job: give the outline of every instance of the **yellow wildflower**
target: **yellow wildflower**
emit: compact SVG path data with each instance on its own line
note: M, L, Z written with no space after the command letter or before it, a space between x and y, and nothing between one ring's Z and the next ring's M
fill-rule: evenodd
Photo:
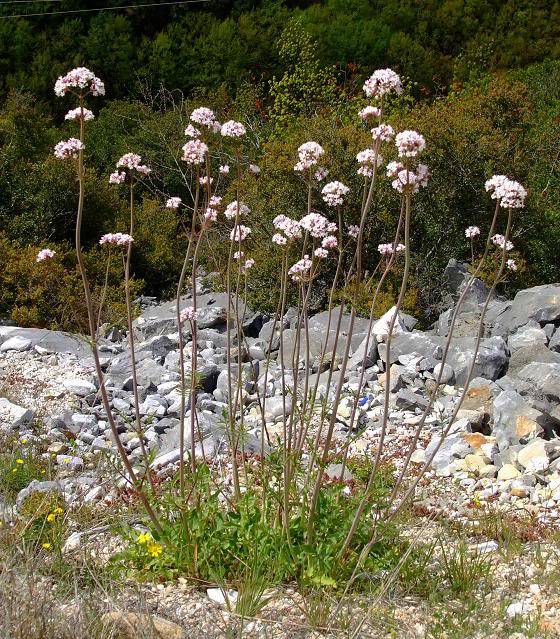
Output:
M21 459L16 459L16 463L18 464L22 464L25 462Z
M27 443L27 439L22 439L21 442L22 444L26 444Z
M150 533L143 533L139 535L137 539L137 543L142 544L147 544L152 541L152 537Z
M49 549L51 546L51 544L49 543L43 543L42 546L44 549Z
M50 513L47 517L47 521L49 522L53 522L55 519L55 515L54 513Z
M56 507L53 512L56 514L62 514L64 512L62 508L60 507Z
M149 554L153 557L158 557L162 554L163 550L162 546L157 543L153 543L148 546L148 550Z

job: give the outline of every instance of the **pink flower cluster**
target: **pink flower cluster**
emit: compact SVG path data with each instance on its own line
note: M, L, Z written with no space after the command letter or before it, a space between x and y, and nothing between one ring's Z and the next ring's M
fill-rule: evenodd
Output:
M357 172L366 177L373 177L374 173L374 166L376 162L378 168L384 161L382 156L378 152L373 149L366 149L357 153L356 159L361 165Z
M240 138L246 134L246 130L243 124L240 123L233 120L229 120L221 126L221 134L223 137L236 138Z
M40 250L36 258L36 262L40 262L45 261L54 257L55 253L56 252L48 248L44 249Z
M371 129L371 133L373 137L374 141L386 142L390 142L393 138L395 134L393 129L390 125L386 124L381 124Z
M126 178L126 173L123 171L116 171L112 173L111 173L109 177L109 183L112 184L122 184L125 182Z
M503 175L494 175L491 179L487 180L485 184L486 191L492 191L492 199L497 199L501 208L523 208L527 192L521 184Z
M338 246L338 239L333 235L329 235L325 237L324 237L321 244L323 249L336 249Z
M131 172L135 172L140 175L145 176L149 174L151 170L148 166L142 163L142 158L138 154L132 153L127 153L118 160L116 164L117 169L126 169Z
M208 147L205 143L198 139L191 139L182 147L183 153L182 160L186 162L187 164L192 166L196 165L200 165L204 162L206 153L208 153Z
M235 219L237 216L241 217L249 215L250 209L246 204L240 201L233 201L225 208L224 214L227 219Z
M220 165L219 170L220 174L226 175L229 174L230 170L230 169L229 165L225 164L226 165Z
M242 251L238 251L233 254L234 259L240 262L243 261L241 265L241 270L246 271L253 267L255 263L255 260L251 258L245 260L245 255Z
M191 124L190 124L185 128L184 134L188 137L195 138L199 138L201 134L200 130L199 130Z
M214 112L210 109L206 107L200 107L193 110L190 117L191 120L199 125L206 126L215 130L219 130L220 125L217 123L216 118Z
M507 268L512 271L516 271L518 267L514 259L508 259L506 263Z
M358 225L348 225L347 229L349 236L353 238L353 239L357 239L359 234L360 228Z
M288 273L293 281L303 281L305 277L309 274L312 265L312 261L306 253L303 258L290 267Z
M323 167L319 167L314 173L313 175L313 179L318 182L322 181L323 180L327 177L328 173L327 169Z
M473 238L479 235L480 235L480 228L476 226L470 226L465 229L465 234L466 238L472 239Z
M378 252L382 255L387 256L393 254L393 243L387 243L383 244L378 244ZM395 252L401 252L405 250L406 246L400 242L395 248Z
M97 96L105 94L105 88L104 84L99 78L95 76L93 72L84 67L79 67L70 71L65 75L58 78L55 84L54 91L58 97L63 97L69 91L73 89L83 90L87 88L92 95Z
M426 145L424 137L416 131L410 130L406 130L396 134L395 143L397 147L399 157L414 157L423 151Z
M367 79L363 86L363 89L367 97L381 97L391 92L394 92L398 94L402 93L402 84L400 78L393 70L388 68L376 70L371 77Z
M197 321L198 317L198 312L191 306L184 308L181 312L179 318L181 324L183 324L187 321L193 323Z
M92 111L86 108L80 107L69 110L65 116L65 120L71 121L74 120L80 120L83 118L84 121L89 121L94 119L94 115Z
M400 193L417 193L421 187L425 187L428 183L429 171L427 166L423 164L419 164L415 171L404 169L399 171L392 183L393 188Z
M116 246L127 247L134 242L133 237L128 234L118 232L116 233L109 233L102 236L99 241L99 245L112 245Z
M511 251L514 247L512 242L508 240L507 243L504 236L500 234L495 234L491 239L494 245L498 246L498 247L503 249L505 247L505 251Z
M391 161L393 162L388 163L386 167L386 173L387 177L392 178L396 178L399 173L404 169L404 165L402 163L395 161Z
M338 206L343 204L343 199L349 192L351 189L339 181L334 181L326 184L323 188L321 193L326 204L330 206Z
M302 234L302 229L300 225L297 221L282 214L280 214L274 218L273 223L274 227L284 233L286 237L285 237L280 234L275 234L272 239L277 245L285 245L288 240L292 240L299 239ZM280 238L284 240L283 242Z
M317 143L312 140L301 145L298 149L299 162L294 166L294 170L298 172L302 172L316 165L319 159L324 153L324 149Z
M240 224L235 226L232 230L230 234L230 239L235 242L241 242L245 240L251 232L251 229L248 227Z
M210 197L207 208L204 214L204 218L207 223L213 222L217 221L218 214L217 207L220 206L222 199L221 197L215 195Z
M299 222L299 226L313 237L318 238L323 238L332 230L331 223L322 215L315 212L311 212L303 217ZM334 230L336 230L336 226L335 224Z
M61 141L55 145L54 150L54 154L58 159L78 158L79 152L85 148L83 144L79 139L75 138L70 138L67 140Z
M367 122L372 120L380 116L381 112L380 108L372 106L367 106L359 112L358 115L362 120Z
M166 208L177 210L180 206L182 203L182 199L179 197L172 197L167 200L166 204Z

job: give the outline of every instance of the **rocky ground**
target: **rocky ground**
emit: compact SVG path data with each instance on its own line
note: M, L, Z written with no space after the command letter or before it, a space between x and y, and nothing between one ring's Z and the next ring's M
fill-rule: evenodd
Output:
M560 512L560 284L551 284L520 291L513 300L494 299L489 306L474 375L456 419L419 489L414 508L424 522L470 526L484 545L482 552L494 556L498 549L486 531L476 530L478 513L489 510L503 513L509 527L531 526L522 543L541 543L544 531L555 531ZM60 491L68 502L109 503L113 486L100 480L97 464L100 454L115 448L101 404L89 345L79 337L49 331L0 326L0 429L26 444L40 441L58 471L55 481L34 481L16 497L16 510L33 491ZM372 458L380 437L386 367L391 366L391 407L386 458L398 468L425 405L435 389L453 307L468 277L463 266L451 261L446 271L447 307L430 331L415 330L414 317L399 316L388 362L386 350L387 316L376 321L369 346L358 420L349 434L350 407L361 370L369 321L358 317L352 339L352 350L337 416L336 440L342 444L351 436L350 455ZM165 475L179 460L178 434L180 405L178 336L173 302L159 304L146 299L147 306L135 321L137 365L145 446L153 456L153 469ZM246 452L260 451L261 427L258 397L266 396L267 429L272 447L286 406L281 394L278 331L266 316L241 307L246 343L240 349L236 343L234 357L241 357L245 395ZM197 369L201 375L196 414L204 440L197 443L197 454L217 458L224 449L225 435L223 417L228 391L225 324L227 297L223 294L206 291L201 287ZM437 445L467 381L481 309L487 290L478 280L467 296L459 317L436 400L413 456L412 474ZM118 419L120 436L133 463L142 463L142 443L135 428L130 358L126 339L113 329L102 341L101 349L112 406ZM534 576L534 560L523 555L514 569L523 574L523 587L510 594L504 618L530 617L538 610L553 628L559 627L554 596ZM323 311L310 319L309 329L313 376L322 394L334 392L326 386L329 366L338 369L345 339L333 354L334 328L327 334L327 314ZM200 620L203 609L215 610L218 605L199 593L174 587L175 596L185 598ZM412 604L406 637L423 636L428 623L423 611ZM295 337L295 312L291 309L283 319L286 362L291 361ZM168 619L181 617L165 604L166 586L150 594ZM279 613L292 630L254 636L296 636L297 616ZM498 560L500 579L507 584L510 562ZM0 502L0 511L7 522L15 515L12 505ZM319 357L326 339L330 355L319 371ZM342 317L341 332L347 331L348 318ZM264 377L270 343L272 358ZM293 610L293 592L286 607Z

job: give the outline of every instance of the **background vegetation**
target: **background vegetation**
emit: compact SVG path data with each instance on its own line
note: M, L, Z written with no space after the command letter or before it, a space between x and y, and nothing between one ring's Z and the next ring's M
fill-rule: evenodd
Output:
M67 1L0 5L0 306L0 314L22 324L80 328L82 319L75 308L77 278L71 248L77 188L69 165L54 160L51 147L60 139L74 134L74 126L62 122L68 103L54 98L52 87L56 76L79 64L88 66L107 82L107 98L93 105L98 117L89 125L86 143L88 178L84 234L94 278L101 286L105 272L96 244L103 231L126 230L126 197L106 181L119 155L133 149L154 168L150 180L137 191L139 225L135 253L136 290L162 297L171 294L182 260L184 219L162 208L167 193L190 200L176 163L184 139L182 134L190 109L203 103L215 108L220 118L242 118L249 131L246 153L262 169L259 177L247 176L243 198L253 209L252 256L258 261L248 285L252 303L266 310L275 304L277 262L265 240L271 236L271 219L280 213L301 217L305 200L304 187L292 170L298 145L313 138L326 147L331 177L351 185L353 196L344 210L344 223L356 223L360 185L353 156L368 145L369 133L358 121L355 113L366 104L360 86L376 67L390 66L402 74L407 85L406 97L389 104L387 119L397 128L418 128L428 139L426 158L432 172L431 184L417 199L414 222L414 285L406 308L428 320L438 309L440 275L449 257L467 257L469 250L462 231L469 223L488 228L489 204L482 185L491 173L509 173L529 188L528 206L515 220L514 240L520 269L510 283L510 294L517 288L560 279L558 252L560 233L559 159L560 155L560 3L541 0L457 0L424 2L388 0L327 0L323 2L216 1L178 6L31 17L7 18L14 14L72 11L81 3ZM388 240L399 204L387 181L378 191L367 236L369 266L373 267L377 243ZM47 244L58 250L57 275L47 282L32 258L36 249ZM106 321L123 321L119 298L119 264L112 265ZM206 255L207 270L221 270L223 256L214 250ZM227 181L218 189L229 198ZM97 6L120 6L115 0Z

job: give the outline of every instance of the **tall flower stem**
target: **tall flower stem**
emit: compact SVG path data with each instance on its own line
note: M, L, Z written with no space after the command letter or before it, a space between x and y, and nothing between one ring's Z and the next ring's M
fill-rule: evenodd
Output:
M183 326L181 320L181 297L184 286L194 238L200 193L200 188L197 170L196 177L196 186L191 224L191 230L183 264L177 288L176 301L176 313L178 332L179 360L181 387L180 414L179 415L179 470L180 492L181 497L184 501L185 495L185 466L184 462L185 450L185 420L186 400L185 377L184 341Z
M102 401L112 434L122 461L132 484L135 488L142 503L156 530L164 537L164 532L157 516L142 488L122 443L110 404L105 384L104 375L101 365L97 342L97 328L95 324L95 317L93 309L90 286L85 266L81 244L81 236L85 190L85 180L83 146L85 135L84 119L83 116L80 120L80 140L82 144L78 157L77 173L79 188L79 195L76 221L75 242L77 261L82 280L84 295L88 316L88 323L95 369L99 383ZM80 106L83 114L84 102L83 96L80 96Z

